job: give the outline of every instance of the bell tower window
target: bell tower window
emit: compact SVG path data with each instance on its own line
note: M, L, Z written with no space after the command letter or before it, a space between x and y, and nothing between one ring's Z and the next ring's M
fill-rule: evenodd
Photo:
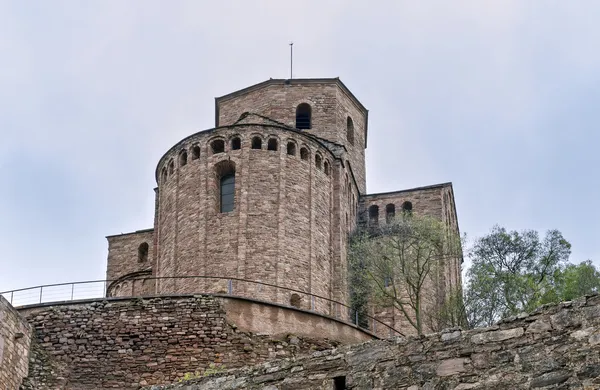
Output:
M311 129L311 107L308 103L303 103L297 106L296 113L296 129Z

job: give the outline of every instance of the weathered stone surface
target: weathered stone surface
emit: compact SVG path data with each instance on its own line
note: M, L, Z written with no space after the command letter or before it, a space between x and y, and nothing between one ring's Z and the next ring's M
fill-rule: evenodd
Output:
M0 389L17 389L28 373L28 358L32 331L31 327L8 302L7 300L0 296Z
M177 381L185 375L202 375L205 371L212 372L283 358L290 358L337 346L338 342L308 338L297 335L274 337L242 331L226 321L227 315L220 298L212 296L195 296L179 297L174 296L148 299L121 299L26 309L22 313L36 330L29 362L29 373L23 389L39 390L60 389L126 389ZM261 382L269 382L281 379L286 372L274 363L264 374ZM315 371L329 371L336 363L314 359ZM25 348L23 372L21 378L27 376L27 357ZM232 379L232 383L243 383L245 379ZM219 383L228 380L219 377Z
M600 389L600 344L591 344L588 339L600 333L600 319L587 315L591 308L600 304L594 297L586 301L573 302L567 305L547 306L538 312L542 319L552 315L562 323L555 328L543 326L544 332L524 332L525 328L535 319L521 315L492 328L463 331L460 342L444 341L441 333L419 338L396 338L342 347L309 356L269 362L270 367L278 367L277 372L284 380L271 376L265 382L266 366L247 367L241 370L232 370L220 376L227 379L220 383L221 388L233 388L234 380L244 380L244 388L253 389L275 388L280 389L333 389L334 378L344 376L348 389L463 390L548 389ZM155 386L155 390L177 389L194 390L214 388L215 378L205 378L166 386ZM573 318L566 321L563 311Z
M523 335L524 331L522 327L510 329L504 330L500 330L487 332L476 334L472 336L471 341L476 344L483 344L485 343L502 341L517 337Z

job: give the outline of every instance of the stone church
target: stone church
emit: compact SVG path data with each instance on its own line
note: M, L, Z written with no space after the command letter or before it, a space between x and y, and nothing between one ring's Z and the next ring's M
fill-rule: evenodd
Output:
M369 194L366 189L365 154L368 138L368 111L339 78L320 79L271 79L215 99L215 127L190 135L168 149L159 161L156 169L155 208L154 226L150 229L109 236L107 279L112 280L107 289L108 297L197 293L225 293L312 311L347 320L348 314L344 307L348 304L347 257L348 236L359 223L384 224L398 212L409 210L439 218L451 229L459 233L452 184L446 183L384 193ZM438 282L448 291L461 285L460 259L447 264ZM395 327L395 319L386 318Z

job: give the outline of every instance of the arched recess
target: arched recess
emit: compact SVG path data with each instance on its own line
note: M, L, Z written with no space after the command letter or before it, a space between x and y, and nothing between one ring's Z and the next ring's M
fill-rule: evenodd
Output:
M347 132L346 137L349 144L354 145L354 127L352 119L348 115L347 120Z
M312 110L311 106L307 103L302 103L297 106L296 111L296 129L311 129L312 121Z

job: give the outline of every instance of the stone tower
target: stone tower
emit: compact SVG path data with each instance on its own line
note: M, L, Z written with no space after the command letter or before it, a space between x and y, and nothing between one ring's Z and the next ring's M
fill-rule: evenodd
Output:
M112 280L108 288L108 295L119 296L174 293L226 292L316 311L333 316L342 316L342 308L326 300L315 301L303 292L347 304L346 255L348 234L366 214L372 220L379 217L379 209L388 217L398 208L410 206L416 212L431 214L443 220L453 229L459 231L451 183L382 194L366 194L365 151L367 140L368 111L338 78L281 80L272 79L215 99L215 128L202 131L185 138L170 148L158 162L154 228L108 237L109 245L107 279ZM448 265L446 283L453 286L460 282L460 263ZM274 286L293 287L297 292L280 289ZM198 278L194 276L209 276L229 279Z

